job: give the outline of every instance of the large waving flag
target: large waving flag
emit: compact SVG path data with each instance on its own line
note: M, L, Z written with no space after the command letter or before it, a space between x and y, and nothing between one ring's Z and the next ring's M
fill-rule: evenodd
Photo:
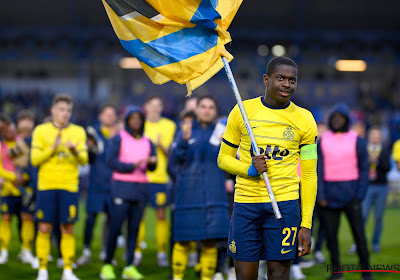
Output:
M156 84L162 84L170 80L183 84L187 84L188 93L201 85L224 67L221 57L225 57L230 61L233 57L223 46L232 40L227 30L243 0L102 0L109 18L116 34L126 50L136 57L152 81Z

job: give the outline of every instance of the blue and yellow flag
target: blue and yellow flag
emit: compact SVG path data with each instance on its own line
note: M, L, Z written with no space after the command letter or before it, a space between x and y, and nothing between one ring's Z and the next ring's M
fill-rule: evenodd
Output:
M230 61L233 57L223 46L232 40L227 30L243 0L102 0L111 23L124 48L136 57L152 81L156 84L162 84L170 80L183 84L187 84L188 92L190 92L204 83L223 67L221 56L225 57Z

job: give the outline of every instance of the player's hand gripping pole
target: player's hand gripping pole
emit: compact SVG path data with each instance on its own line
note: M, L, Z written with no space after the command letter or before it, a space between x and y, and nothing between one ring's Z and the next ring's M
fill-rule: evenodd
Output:
M255 137L252 131L242 100L239 92L233 75L228 62L226 58L222 57L225 69L236 99L243 119L248 133L250 138L251 143L255 156L260 155L259 149L256 142ZM264 182L268 192L276 219L281 219L282 217L271 186L266 172L263 172L262 174Z

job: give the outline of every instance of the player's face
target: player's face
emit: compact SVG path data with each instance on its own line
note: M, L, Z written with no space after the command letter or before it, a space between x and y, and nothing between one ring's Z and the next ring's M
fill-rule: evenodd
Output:
M9 141L11 141L15 140L16 134L16 129L14 124L9 124L11 125L7 125L4 130L4 138Z
M163 104L161 100L157 98L153 98L145 104L145 108L146 114L157 115L161 115L161 114L163 110Z
M133 131L137 131L141 129L142 125L142 119L139 113L135 112L130 115L128 121L128 125Z
M371 129L368 135L368 139L369 143L376 145L381 143L382 141L382 135L380 130L378 129Z
M331 118L330 125L331 125L333 130L335 131L339 131L344 130L347 120L347 119L343 114L339 113L334 113Z
M209 123L213 122L214 120L217 116L217 110L216 105L213 100L206 98L201 100L196 109L196 114L200 122Z
M287 65L278 65L273 73L269 77L264 73L263 79L266 86L265 101L268 104L273 106L280 107L286 104L290 99L293 95L296 89L297 83L297 70L295 67Z
M24 118L19 121L17 125L17 130L19 134L28 136L29 135L32 133L34 126L34 122L33 120L28 118Z
M70 120L72 112L72 104L70 104L66 102L61 101L52 106L51 112L53 121L56 125L60 126L64 126L68 124Z
M117 119L117 115L115 109L112 107L107 107L103 109L99 116L99 119L102 125L106 127L110 127L115 125Z
M197 98L193 97L190 97L190 98L186 100L185 104L184 111L195 111L197 106Z

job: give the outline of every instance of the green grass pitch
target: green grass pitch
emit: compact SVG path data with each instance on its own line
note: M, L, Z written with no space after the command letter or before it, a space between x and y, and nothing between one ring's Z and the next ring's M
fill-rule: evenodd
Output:
M400 264L400 226L399 222L400 218L400 208L388 208L385 213L384 222L385 224L382 239L381 253L377 254L371 254L371 264L374 265L382 264L387 265ZM155 220L155 212L151 209L146 209L146 241L148 245L147 249L143 251L144 256L142 265L139 267L139 271L144 274L146 280L154 280L169 279L170 272L170 268L159 268L156 263L156 255L155 232L154 228ZM17 259L17 255L19 251L19 242L16 236L16 225L14 218L13 231L13 236L10 248L9 261L7 265L0 265L0 280L21 279L36 279L37 271L31 269L29 265L21 264ZM102 264L97 258L100 250L100 240L101 232L100 223L97 222L95 231L94 240L92 247L92 263L86 266L82 266L75 270L75 274L82 280L100 279L98 275ZM358 259L357 255L348 256L347 252L352 242L352 238L347 221L343 215L339 234L341 257L342 264L358 264ZM302 269L306 275L308 280L318 280L325 279L329 276L326 265L318 265L308 269ZM76 226L77 246L77 257L80 255L82 247L85 215L81 205L80 219ZM49 271L50 279L61 279L62 269L57 268L55 262L49 263ZM396 273L374 273L374 279L400 279L400 274ZM118 249L117 255L118 265L115 272L120 276L125 262L121 260L122 250ZM367 225L367 239L371 240L373 222L371 216ZM360 279L361 275L358 273L346 273L345 280ZM187 269L185 279L189 280L193 279L197 279L193 269ZM52 247L52 255L57 256L56 248ZM328 260L329 256L325 248L324 253ZM103 218L99 215L98 219Z

